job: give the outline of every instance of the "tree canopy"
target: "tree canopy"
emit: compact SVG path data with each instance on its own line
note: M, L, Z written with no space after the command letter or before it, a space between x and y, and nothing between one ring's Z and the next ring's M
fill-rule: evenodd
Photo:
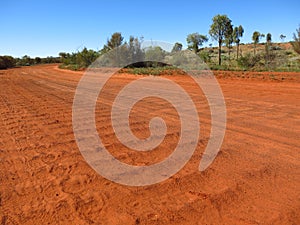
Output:
M239 49L240 39L243 35L244 34L244 30L242 26L240 24L239 27L235 27L233 30L233 40L236 44L237 48L237 60L239 56Z
M213 22L210 27L209 33L212 38L217 41L218 41L219 47L219 65L221 65L221 48L224 40L228 34L230 29L231 31L232 27L231 20L229 19L227 15L221 15L219 14L212 18L212 20Z
M204 35L197 33L192 33L187 36L188 49L193 50L196 54L199 50L199 47L203 45L203 43L208 41L208 39L206 35Z

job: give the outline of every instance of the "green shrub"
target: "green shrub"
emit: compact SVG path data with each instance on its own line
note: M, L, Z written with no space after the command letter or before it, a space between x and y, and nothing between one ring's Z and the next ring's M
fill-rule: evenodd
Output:
M0 69L5 69L15 67L16 63L16 60L11 56L0 56Z
M245 69L249 69L254 67L259 64L260 60L262 59L261 55L257 54L253 56L249 54L248 54L244 56L243 56L238 59L238 61L237 61L239 66Z
M209 53L210 52L204 51L200 51L199 54L198 54L201 59L206 63L211 61L211 57Z
M77 64L70 64L68 65L62 64L58 66L60 67L59 68L63 69L67 69L75 71L77 71L83 68L81 67Z

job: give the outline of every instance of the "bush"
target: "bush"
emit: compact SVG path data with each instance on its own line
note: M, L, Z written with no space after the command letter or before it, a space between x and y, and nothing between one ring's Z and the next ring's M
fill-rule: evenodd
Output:
M70 64L68 65L63 64L59 65L59 68L63 69L74 70L72 71L77 71L82 69L79 65L75 64Z
M257 54L253 56L249 54L248 53L247 55L240 57L237 62L239 63L237 64L245 69L253 68L254 67L258 64L259 64L260 61L262 57L260 56L262 55Z
M211 61L211 57L209 53L210 52L204 51L200 51L200 53L198 54L201 59L206 63Z
M282 50L282 48L278 46L271 46L272 47L269 49L274 50L276 51L277 50Z
M63 52L59 53L60 58L60 62L62 62L65 66L65 68L68 68L72 70L78 70L81 68L86 68L92 64L99 56L100 55L99 52L97 52L93 50L89 50L86 48L84 48L81 52L73 53L67 53Z
M11 56L0 56L0 69L5 69L15 67L16 63L16 60Z
M168 66L150 67L130 67L123 69L122 69L118 72L122 73L124 72L126 73L140 75L157 75L155 76L164 75L172 75L174 74L181 75L185 74L185 72L173 66L167 65Z

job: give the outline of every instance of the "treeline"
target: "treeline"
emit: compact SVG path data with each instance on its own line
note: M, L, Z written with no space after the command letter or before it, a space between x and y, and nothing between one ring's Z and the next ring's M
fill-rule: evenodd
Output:
M188 50L192 51L200 57L211 69L257 69L261 70L266 69L275 69L284 64L289 66L289 58L296 59L296 66L299 66L297 53L300 54L300 25L293 37L294 40L290 42L295 52L282 51L279 46L272 43L272 33L265 34L255 30L252 35L252 43L251 48L245 51L240 47L245 45L241 41L244 36L245 31L242 25L234 26L231 19L226 15L217 15L212 18L212 22L207 34L200 34L197 32L188 34L186 39ZM99 57L105 54L107 58L105 60L115 65L126 65L126 62L140 61L149 61L144 63L135 64L135 66L155 66L155 64L149 62L150 60L162 61L167 58L171 58L170 62L175 66L183 63L184 59L184 54L179 56L173 53L183 52L183 43L175 43L171 53L166 52L159 47L155 47L144 49L141 46L143 39L131 36L127 42L120 32L115 32L107 41L107 42L100 51L84 48L80 51L73 53L60 52L59 57L55 57L39 58L41 57L31 58L26 55L21 58L14 58L10 56L0 56L0 69L10 68L16 66L26 66L44 63L62 63L59 67L75 70L86 68ZM204 44L210 40L218 42L218 47L212 47L212 43L209 44L210 47L203 47ZM116 48L120 49L119 56L109 55L111 50ZM281 33L280 38L283 43L286 36ZM263 44L264 48L260 48Z
M60 63L61 61L60 57L53 57L51 56L43 58L38 57L32 58L29 56L26 55L21 58L15 58L11 56L0 56L0 69L6 69L15 67L20 66L29 66L39 64L43 64Z
M81 52L73 53L69 53L61 52L59 53L61 64L62 62L61 68L66 68L74 70L77 70L81 68L86 68L101 55L99 51L89 50L86 48L84 48Z
M78 70L87 67L99 57L102 56L101 60L98 62L103 66L133 67L137 68L142 67L163 67L168 65L164 63L162 63L166 57L174 55L172 53L182 51L182 45L175 44L173 49L171 53L167 52L158 46L151 46L145 49L142 46L143 39L141 38L130 36L128 41L126 41L120 32L115 32L107 41L107 42L100 51L89 50L85 47L83 50L76 53L71 53L71 54L63 52L59 53L61 59L62 65L60 65L60 68L66 68L74 70ZM176 64L175 57L172 63ZM110 51L114 49L117 49L117 51ZM183 58L184 56L180 57Z
M257 69L261 70L268 69L275 69L288 64L290 55L294 56L299 53L300 39L299 29L294 35L294 39L291 43L296 53L291 52L284 52L279 46L272 43L272 33L263 34L258 31L254 31L252 35L252 49L242 52L240 46L244 45L241 41L244 35L245 31L242 25L234 26L231 19L226 15L217 15L213 18L207 35L196 33L188 34L186 40L188 48L187 49L192 51L196 54L213 69ZM132 61L132 57L138 57L141 61L153 58L161 60L165 57L169 57L168 53L159 48L141 49L141 44L143 40L135 37L130 37L128 41L124 41L124 37L119 32L115 32L107 41L107 42L100 51L89 50L85 48L79 52L70 54L63 52L59 54L61 58L62 67L76 70L87 67L100 56L115 48L120 47L122 55L117 60ZM218 42L217 52L214 51L215 47L209 44L210 47L203 48L204 43L210 40ZM175 43L172 52L178 51L182 51L183 43ZM281 33L280 38L283 43L286 36ZM264 49L261 51L261 45L264 45ZM174 65L176 65L176 58L174 58ZM119 62L122 66L125 62ZM236 49L233 51L234 44ZM148 63L146 66L153 65Z
M222 69L275 69L282 68L282 65L287 65L288 57L292 52L280 52L277 50L283 50L278 46L272 44L272 33L263 34L258 31L254 31L252 35L253 53L248 50L244 56L240 50L241 39L244 35L244 29L242 25L234 26L231 19L226 15L217 15L212 19L212 23L208 32L211 39L218 42L218 56L217 60L212 60L214 51L210 47L207 52L205 49L200 47L210 39L207 35L196 33L188 34L187 39L188 49L192 50L202 58L205 62L210 64L211 68ZM299 49L300 37L299 28L294 36L294 41L291 42L295 52L299 53ZM265 38L265 42L263 42L264 50L257 52L257 47L263 39L261 38ZM232 57L231 55L234 43L236 46L236 56ZM286 36L281 33L280 38L283 42ZM228 55L225 55L226 52L221 48L225 45ZM226 66L222 66L223 61L227 62Z
M59 53L60 58L62 63L61 68L67 68L77 70L82 68L86 68L100 56L106 53L109 55L110 50L120 47L119 54L118 52L119 57L117 57L118 62L114 61L115 65L122 63L122 60L128 60L142 61L144 60L145 52L141 47L141 39L131 36L128 42L124 41L124 37L119 32L115 32L103 47L100 51L89 50L85 47L83 50L76 53L67 53L63 52Z
M12 68L16 66L16 60L11 56L0 56L0 69L3 69Z

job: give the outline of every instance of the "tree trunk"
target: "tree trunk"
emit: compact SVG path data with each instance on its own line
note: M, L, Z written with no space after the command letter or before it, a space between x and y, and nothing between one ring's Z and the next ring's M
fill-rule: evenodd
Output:
M219 40L219 45L218 58L219 65L221 65L221 50L222 40Z
M237 43L237 61L239 57L239 43Z

